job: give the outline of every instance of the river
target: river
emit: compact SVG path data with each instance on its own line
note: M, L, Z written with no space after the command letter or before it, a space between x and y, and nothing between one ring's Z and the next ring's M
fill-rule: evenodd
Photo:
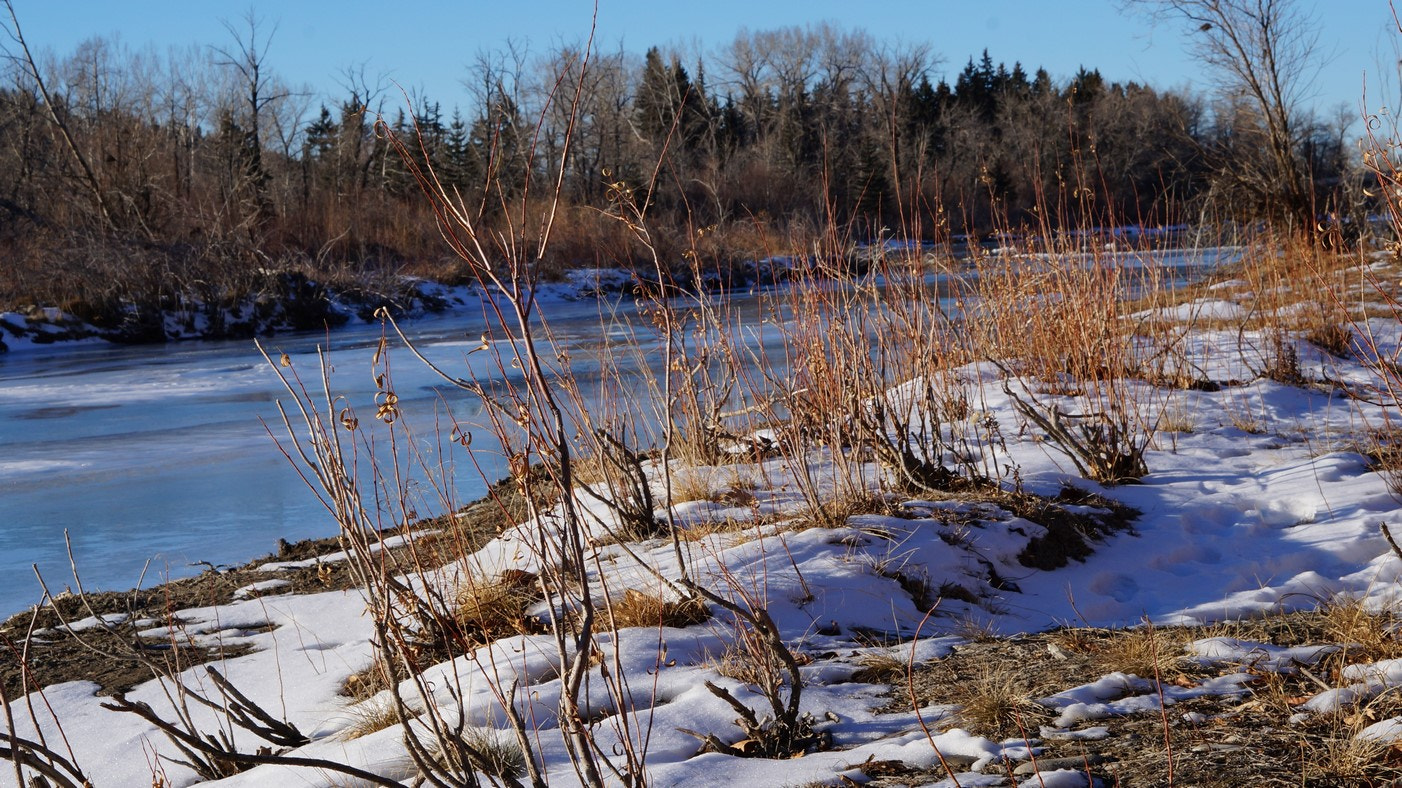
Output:
M105 345L59 346L0 355L0 567L0 617L37 603L43 594L32 567L38 567L54 594L74 585L64 534L87 589L114 590L195 574L209 567L238 563L274 551L279 537L290 541L335 535L336 525L268 434L286 438L275 403L289 398L251 341L228 341L128 347ZM313 384L319 346L329 345L333 390L358 410L363 421L373 421L375 387L370 363L381 332L378 325L354 324L328 334L282 335L265 342L274 357L286 352L304 378ZM628 320L638 316L630 298L615 302L588 300L553 300L541 305L559 345L570 352L587 400L596 394L595 353L607 332L616 347L634 347L633 359L656 360L650 337L600 327L605 308ZM473 397L443 384L402 350L393 359L395 386L405 412L417 415L420 432L436 441L434 420L448 405L458 418L471 418ZM473 306L413 321L405 327L430 357L454 374L461 374L487 323L482 309ZM462 504L484 494L484 481L505 476L505 464L495 452L478 451L481 474L458 457L457 500ZM759 304L754 295L730 298L750 337L777 342L776 331L757 331ZM1217 256L1179 253L1159 258L1158 263L1178 271L1175 278L1188 279ZM490 434L475 434L473 447L492 446Z
M0 616L39 602L42 592L32 568L36 565L55 594L74 584L65 543L66 533L85 588L111 591L183 576L275 551L277 541L335 535L335 524L269 435L287 438L275 402L291 399L251 341L184 342L162 346L61 346L0 355L0 525ZM370 362L381 333L378 325L357 324L327 334L281 335L264 342L274 358L285 351L310 385L316 385L317 347L329 343L333 388L373 424L375 386ZM462 374L465 354L478 344L486 324L481 309L468 309L419 319L405 327L431 357L453 374ZM470 417L477 404L470 395L440 383L405 351L393 356L394 383L403 408L432 432L432 414L449 404L459 418ZM601 301L549 302L550 325L560 343L589 365L589 349L598 344ZM475 471L457 473L460 499L466 503L485 490ZM493 480L506 474L498 455L484 450L478 457ZM490 435L474 437L474 447L491 445Z

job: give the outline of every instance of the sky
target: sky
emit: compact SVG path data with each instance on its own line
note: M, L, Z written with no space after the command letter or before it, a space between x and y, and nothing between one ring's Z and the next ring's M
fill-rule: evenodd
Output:
M12 0L31 47L68 55L81 41L96 36L115 37L130 48L231 44L225 21L241 27L250 11L272 32L267 61L289 85L306 88L327 104L344 98L347 69L425 95L446 108L471 105L463 80L477 53L500 49L508 40L526 44L536 54L560 44L584 41L595 9L589 0L422 0L408 5L374 0L250 0L241 3L204 0ZM1022 62L1029 72L1041 65L1060 81L1072 76L1081 65L1098 69L1107 80L1143 82L1160 88L1211 88L1211 76L1187 50L1187 27L1176 22L1156 23L1141 11L1124 11L1122 0L815 0L777 2L772 0L599 0L596 42L608 51L621 47L639 55L652 45L674 45L690 52L715 53L743 27L758 30L828 21L845 28L862 28L881 40L928 44L939 59L931 76L951 81L968 61L987 48L994 61ZM1328 57L1310 92L1311 103L1324 116L1358 116L1366 73L1371 106L1382 106L1380 79L1395 85L1400 40L1387 0L1297 1L1299 8L1314 18L1321 51ZM708 74L709 84L716 85L720 75Z

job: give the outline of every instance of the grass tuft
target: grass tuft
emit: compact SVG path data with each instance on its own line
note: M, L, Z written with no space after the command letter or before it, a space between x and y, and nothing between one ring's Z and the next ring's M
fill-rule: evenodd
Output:
M621 598L611 601L606 608L606 616L614 628L619 629L631 627L684 627L704 622L710 615L708 608L699 597L679 600L667 600L658 595L649 594L633 589L627 589Z
M1000 740L1023 735L1029 730L1038 730L1034 720L1048 716L1047 710L1032 699L1030 686L1026 676L1013 665L985 665L978 673L955 687L954 701L960 705L957 717L964 726L976 733Z
M461 771L453 766L454 761L465 762L477 771L510 784L519 784L516 779L526 772L526 756L518 743L493 729L469 728L455 739L449 738L447 745L458 749L457 757L451 757L445 750L445 745L439 741L434 742L428 757L445 773L452 774ZM478 784L473 780L470 784Z
M342 687L341 694L357 701L365 701L390 688L393 675L389 665L384 659L382 655L377 654L371 664L365 668L347 677Z
M342 739L349 740L360 738L401 724L400 713L396 710L394 698L386 691L347 708L351 721L339 734ZM417 716L423 712L411 708L407 710L411 716Z
M889 651L883 650L865 653L858 657L856 663L860 668L852 676L853 681L865 683L891 683L905 679L909 668L907 660Z
M490 579L471 579L460 586L455 596L455 617L465 636L471 641L484 644L501 637L517 634L527 634L538 630L538 623L527 616L526 610L539 596L534 573L516 570L510 570Z

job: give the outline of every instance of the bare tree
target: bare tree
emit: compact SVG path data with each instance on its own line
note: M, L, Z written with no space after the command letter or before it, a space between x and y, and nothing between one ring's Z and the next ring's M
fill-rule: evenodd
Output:
M1158 18L1179 18L1190 26L1188 35L1192 52L1215 73L1221 90L1227 97L1247 102L1258 114L1264 133L1264 165L1259 176L1246 185L1257 190L1265 208L1294 231L1312 235L1315 231L1314 209L1308 170L1298 156L1306 125L1300 118L1301 105L1321 65L1316 19L1299 8L1292 0L1128 0L1128 5L1148 8Z
M935 59L927 45L894 45L877 48L868 44L870 51L860 75L875 112L881 140L889 160L890 176L903 226L911 226L915 217L909 213L911 206L905 205L904 177L909 174L917 184L921 176L922 159L919 155L912 156L907 148L911 147L904 128L908 110L906 104L914 88L927 74Z
M11 55L8 50L3 50L6 55L20 62L43 100L43 105L48 117L60 134L67 148L81 169L84 182L91 193L105 226L114 229L116 225L108 200L88 158L79 147L69 126L56 110L55 102L38 67L21 29L19 21L10 0L3 0L12 26L7 31L11 40L19 49L20 55Z
M262 141L261 122L265 108L287 97L290 93L279 85L266 67L267 53L276 28L264 35L260 31L263 21L250 10L243 20L246 30L242 30L226 20L224 26L234 40L234 48L213 48L221 65L231 67L239 77L244 100L247 105L249 170L257 201L261 207L266 176L262 161Z

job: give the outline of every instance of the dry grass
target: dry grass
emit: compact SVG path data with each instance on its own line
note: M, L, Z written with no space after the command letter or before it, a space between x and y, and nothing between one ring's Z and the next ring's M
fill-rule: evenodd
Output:
M857 658L856 663L860 668L852 676L853 681L868 683L890 683L902 680L907 676L909 665L907 659L885 650L864 653Z
M1264 434L1266 430L1267 416L1264 415L1265 406L1263 401L1259 406L1262 412L1258 412L1249 395L1244 395L1240 397L1231 396L1225 400L1223 409L1233 427L1245 433L1255 435Z
M527 608L540 597L534 574L517 570L509 570L491 579L471 579L461 584L455 596L455 619L470 641L485 644L500 637L537 631L539 624L526 616Z
M776 680L772 666L765 664L764 661L754 659L753 654L741 644L731 642L718 654L707 657L705 663L722 675L752 686L764 686Z
M1158 428L1160 432L1187 434L1195 433L1198 428L1198 421L1196 416L1187 406L1180 402L1176 402L1162 413L1158 421Z
M735 472L720 492L718 500L736 506L753 506L758 500L755 493L759 488L758 483Z
M459 771L452 766L452 761L465 759L477 771L513 785L526 772L526 756L517 742L502 733L492 729L468 728L460 736L461 753L458 758L451 758L444 751L444 744L434 741L429 757L447 774Z
M573 481L577 485L595 485L607 482L615 475L611 468L610 464L596 454L588 454L571 458L571 472Z
M951 633L974 643L990 643L998 641L1000 636L989 619L967 615L957 619L951 627ZM948 598L965 599L965 593L972 600L971 604L977 603L977 597L961 586L947 584L940 587L941 596L948 594Z
M1180 659L1184 652L1184 647L1188 640L1188 630L1180 628L1160 628L1144 624L1139 626L1118 630L1095 655L1096 659L1109 670L1131 673L1144 678L1168 681L1170 677L1180 672Z
M392 680L392 671L382 655L377 653L371 664L365 668L348 676L342 687L341 694L352 698L358 701L365 701L390 688Z
M1398 752L1389 742L1357 738L1345 728L1336 735L1306 738L1302 747L1302 778L1306 784L1348 786L1396 785L1394 781L1402 774L1398 767Z
M973 732L999 740L1025 735L1038 730L1037 721L1048 717L1047 709L1033 700L1033 689L1025 672L1015 665L990 665L985 665L973 676L956 686L956 693L951 699L960 706L956 717L962 725Z
M1182 676L1185 668L1182 658L1187 644L1192 640L1218 635L1268 640L1267 632L1246 632L1247 624L1237 623L1228 628L1155 627L1145 624L1117 629L1090 627L1069 627L1047 633L1048 640L1064 652L1085 656L1099 672L1124 672L1152 680L1156 677L1167 683Z
M1105 760L1090 769L1106 785L1183 786L1347 786L1359 788L1402 784L1402 747L1359 741L1358 734L1370 724L1402 715L1402 692L1393 690L1335 713L1299 716L1303 702L1321 691L1320 681L1335 687L1347 684L1337 672L1343 664L1373 661L1395 651L1396 643L1388 635L1396 621L1390 612L1374 613L1346 600L1326 603L1315 610L1279 613L1207 626L1155 629L1151 639L1146 627L1117 630L1083 627L962 645L946 658L916 665L911 679L919 704L959 701L965 707L952 722L991 737L1035 735L1047 718L1026 703L1116 671L1152 678L1156 666L1164 683L1192 688L1220 676L1247 671L1254 676L1242 696L1211 696L1181 700L1172 706L1166 722L1155 710L1104 720L1110 735L1098 742L1045 739L1043 758L1098 756ZM1277 672L1230 663L1211 667L1188 660L1177 661L1185 643L1207 637L1229 637L1286 647L1316 645L1353 637L1361 649L1337 651L1310 671ZM889 711L908 709L911 702L903 683L891 691ZM1164 746L1165 735L1171 739L1174 780L1168 780L1169 751ZM875 785L892 786L907 783L877 780ZM1195 722L1181 715L1195 712Z
M1364 437L1364 445L1359 446L1358 450L1370 458L1373 470L1377 471L1386 482L1394 496L1402 496L1402 425L1391 421L1381 426L1367 431Z
M401 719L393 698L389 693L381 693L347 708L351 723L337 734L344 740L357 739L401 724ZM407 709L409 716L418 716L422 711L411 708Z
M719 500L722 493L715 481L713 470L705 467L684 467L672 473L671 500L673 504L704 500L711 501Z
M814 505L809 505L800 517L800 523L805 521L813 527L828 528L839 528L846 527L850 518L865 514L890 514L897 510L893 499L885 495L867 490L858 490L837 495Z
M1402 623L1396 613L1391 611L1371 612L1360 599L1341 595L1327 601L1319 610L1326 640L1351 645L1347 650L1347 660L1355 662L1371 662L1402 657L1402 642L1398 635L1398 628Z
M739 533L762 525L763 521L744 518L725 518L721 519L710 519L688 525L685 529L679 529L678 537L682 540L689 542L699 542L717 534Z
M1345 323L1329 320L1326 315L1321 314L1321 319L1307 330L1304 335L1307 340L1317 347L1340 359L1352 357L1354 349L1354 336ZM1325 309L1321 307L1321 313Z
M998 364L1005 379L1003 386L1020 417L1067 457L1082 475L1112 485L1148 474L1144 453L1156 430L1155 412L1163 410L1153 395L1131 390L1130 381L1144 374L1140 358L1165 354L1141 347L1125 298L1131 292L1142 288L1152 292L1164 288L1151 269L1137 270L1095 255L1063 254L1052 252L1023 267L975 259L979 272L973 295L977 298L970 340L976 355ZM1162 342L1177 335L1166 331L1158 336Z
M684 627L704 622L711 615L704 602L698 597L679 600L668 600L659 595L645 593L634 589L627 589L620 598L610 601L605 608L605 616L615 630L632 627Z

